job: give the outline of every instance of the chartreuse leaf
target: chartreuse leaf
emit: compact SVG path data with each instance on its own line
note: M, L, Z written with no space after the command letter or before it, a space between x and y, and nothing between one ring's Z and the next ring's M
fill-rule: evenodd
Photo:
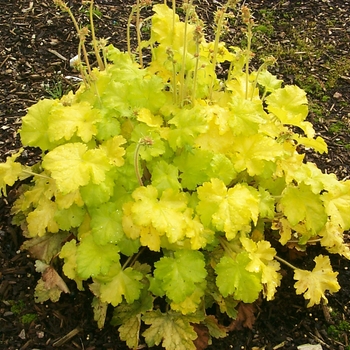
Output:
M279 206L280 210L285 214L292 226L294 226L301 222L305 222L306 228L310 231L311 235L316 235L324 226L327 220L327 215L320 196L313 193L310 187L302 183L297 187L293 186L289 186L283 191L281 201L280 199Z
M126 342L127 345L129 349L137 349L139 344L139 340L141 323L141 314L138 314L133 317L131 317L124 321L122 325L118 328L119 334L120 339Z
M64 260L64 264L62 268L65 275L66 276L71 279L75 281L79 290L84 290L82 283L82 279L77 275L77 261L76 263L77 257L77 248L76 241L77 240L73 239L70 241L65 243L62 248L60 252L59 257Z
M119 135L121 130L120 123L120 122L116 117L116 111L112 108L103 108L106 106L102 106L100 111L100 115L99 122L96 123L96 127L97 131L96 138L101 141L108 140L114 137Z
M111 324L115 326L120 325L118 329L120 338L121 340L125 341L128 347L133 349L137 348L139 342L141 322L141 315L147 311L152 310L153 306L153 298L147 288L143 288L141 292L140 298L131 304L124 302L116 307L114 310L112 319Z
M210 178L214 178L215 177L221 180L226 184L224 185L229 185L234 178L235 178L237 174L232 163L229 159L229 158L224 155L220 153L215 153L212 159L210 164L210 168L206 170L210 174Z
M322 194L321 198L324 204L327 214L327 215L331 217L333 223L338 225L343 230L348 230L350 227L349 202L350 200L350 181L335 184L331 187L329 187L329 191ZM334 180L332 177L330 180Z
M220 180L215 178L208 182L204 183L198 190L198 197L200 201L196 209L201 218L203 224L207 226L211 222L214 227L220 231L224 231L228 240L233 239L238 232L247 233L251 231L251 222L256 224L259 213L259 195L257 190L245 184L238 184L231 188L227 189L224 183Z
M49 118L50 114L54 107L60 103L56 100L50 99L45 99L39 101L35 104L28 108L28 113L22 119L22 126L20 131L21 141L24 146L29 146L38 147L42 150L47 150L52 149L60 143L51 140L47 131L49 127Z
M175 166L163 160L160 160L155 163L153 163L151 171L152 177L152 185L157 188L160 194L165 190L170 188L176 191L180 189L181 185L178 179L179 175L179 169Z
M205 288L205 283L203 286L203 283L207 274L205 267L204 257L202 253L198 251L186 250L180 250L175 252L173 257L162 257L159 261L155 263L155 268L154 275L155 281L164 292L169 299L176 303L180 303L190 296L196 291L197 287Z
M312 271L303 270L299 269L295 269L294 274L294 279L298 281L294 285L296 289L297 294L304 294L305 299L310 299L307 307L311 307L316 304L318 304L322 301L328 302L328 301L325 295L326 290L330 291L331 293L336 292L340 289L340 285L338 284L336 276L338 275L338 272L333 272L330 262L329 256L318 255L314 260L316 264Z
M168 350L195 350L196 348L193 342L197 337L197 335L191 323L199 323L202 319L191 315L185 316L179 313L172 311L165 313L163 313L159 310L147 312L142 318L142 319L146 325L150 325L151 326L142 333L148 346L151 347L158 345L162 342L163 347Z
M163 123L163 120L161 116L157 115L153 115L151 111L150 110L145 108L141 108L138 112L137 116L137 120L144 123L149 126L152 127L161 127Z
M331 222L327 222L324 228L319 234L322 237L320 242L322 246L326 247L327 250L331 253L338 254L343 256L350 260L350 247L344 244L345 237L342 228L338 224Z
M273 219L275 214L275 200L271 194L267 191L264 189L260 187L259 190L260 200L259 205L260 217L262 218L266 218Z
M107 312L108 304L109 303L103 302L99 299L100 298L94 297L92 303L93 310L94 314L94 321L96 321L99 329L102 329L104 326Z
M123 165L124 161L123 157L125 154L125 150L121 145L125 144L126 140L121 135L117 135L110 139L109 139L101 144L100 147L105 153L107 156L111 164L116 166L119 167Z
M231 160L237 172L241 172L247 170L249 175L253 176L263 174L267 161L275 162L285 154L284 146L272 138L259 134L255 134L248 137L242 135L235 137L232 141L232 149L231 147L232 155Z
M269 261L267 265L265 265L262 271L262 276L261 281L264 285L263 293L266 298L268 301L273 300L278 286L280 286L282 277L281 273L279 273L280 269L280 265L278 261L272 260L273 261Z
M135 201L131 208L133 222L140 226L148 226L152 225L160 234L165 233L171 243L182 239L185 235L184 231L185 225L183 218L183 213L187 207L187 198L185 194L170 189L164 191L158 200L158 192L156 188L150 185L146 187L140 187L135 190L132 195Z
M181 37L180 33L169 32L176 28L168 24L175 22L174 25L177 24L176 29L179 30L179 25L184 25L181 23L177 14L173 18L173 13L168 6L161 4L157 4L152 8L155 14L152 18L152 39L156 42L162 43L167 45L171 47L173 46L173 38L175 35L180 38ZM169 36L169 33L172 33L172 36ZM169 30L164 30L166 28Z
M89 142L93 136L97 134L97 130L95 125L99 120L99 109L93 109L89 102L81 102L80 103L76 103L66 106L61 104L57 105L50 111L49 122L47 130L49 140L55 142L63 139L69 141L76 134L84 143Z
M304 121L308 114L308 108L307 103L306 92L297 86L295 85L288 85L283 88L278 89L272 92L270 95L266 97L265 102L267 103L267 107L268 111L272 113L284 124L288 124L300 127L310 139L314 136L314 130L311 123Z
M172 302L170 304L172 310L180 312L184 315L191 314L195 313L198 309L198 308L202 301L205 293L206 286L206 282L204 280L203 282L197 285L193 293L185 298L182 302L178 303Z
M74 191L67 194L64 194L56 190L55 184L53 180L51 180L51 185L55 191L54 194L54 198L57 205L58 209L67 209L74 205L76 205L79 207L83 207L85 203L82 198L79 191Z
M308 162L299 164L301 163L296 162L294 166L286 164L284 165L284 169L288 183L295 181L298 183L303 183L310 186L313 193L318 194L325 190L332 192L336 191L337 188L339 188L339 182L337 179L335 174L325 174L313 163Z
M204 324L208 329L211 336L218 339L219 338L225 338L227 335L227 328L219 323L215 316L211 315L208 315L203 322Z
M124 301L114 309L111 324L115 326L118 325L122 325L125 321L138 315L146 312L152 310L153 306L153 300L154 298L146 288L141 289L141 297L131 304Z
M209 244L213 242L215 238L215 232L208 228L203 225L199 219L198 215L193 215L193 210L189 208L185 213L184 220L186 223L185 236L189 239L190 243L190 249L197 250L203 248L209 243Z
M70 143L57 147L44 156L42 164L43 168L51 172L51 176L55 179L59 190L64 193L68 193L78 189L81 186L85 186L91 181L96 184L99 184L105 180L105 174L110 168L109 161L104 151L100 149L94 149L88 150L86 145L82 143Z
M94 280L99 286L99 296L102 302L106 302L111 304L115 306L119 305L122 301L124 296L127 303L130 304L132 303L140 297L140 293L143 285L140 281L143 277L142 273L130 267L123 269L119 263L113 263L109 271L106 275L99 277L98 275Z
M109 243L116 244L122 239L124 235L122 227L122 211L118 204L111 202L101 204L99 207L92 208L90 211L91 219L91 232L94 239L95 243L102 245Z
M273 260L276 254L276 249L272 248L270 242L264 240L258 241L260 242L255 242L251 239L244 237L243 236L240 240L245 250L249 253L249 257L251 261L246 267L247 270L251 272L259 272L264 269L268 262Z
M0 194L1 196L1 192L5 197L7 195L6 188L7 185L12 186L22 173L22 167L20 163L15 162L21 152L17 152L19 153L14 154L9 157L6 158L6 162L4 163L0 163Z
M29 213L28 213L26 221L27 221L28 235L29 237L44 236L46 232L50 232L55 233L59 231L59 227L55 219L57 209L57 205L56 203L45 198L43 198L38 207Z
M106 202L110 199L113 194L114 186L114 182L113 177L114 173L107 172L105 180L99 184L95 184L90 182L85 186L80 187L81 196L84 202L87 207L97 207Z
M215 152L215 154L230 154L232 147L232 141L234 138L234 134L230 129L225 132L221 132L219 126L212 120L208 122L208 128L206 132L201 134L196 138L195 143L196 146L208 151Z
M232 116L232 112L227 108L222 107L217 104L207 104L209 105L202 106L203 114L204 112L207 120L207 122L211 124L211 122L218 127L219 133L221 135L225 133L230 130L229 124L229 120Z
M210 169L213 156L211 152L205 150L197 149L193 149L188 152L183 152L178 156L174 158L174 164L177 166L181 173L180 177L182 181L181 182L182 187L190 190L194 190L197 186L197 185L210 180Z
M151 128L145 124L139 124L132 130L131 140L141 144L141 146L139 150L139 154L142 159L149 161L158 156L165 153L166 149L163 141L160 136L159 131Z
M297 143L302 145L307 148L312 148L316 151L322 154L322 153L326 153L328 152L328 148L326 143L323 138L319 137L319 136L314 139L300 136L296 134L292 136L294 137L293 138Z
M77 271L78 277L83 279L87 279L94 276L107 274L112 264L119 261L120 257L119 254L119 250L117 246L113 244L109 244L101 245L96 244L93 237L88 235L81 240L77 249Z
M245 138L250 135L255 135L258 130L260 125L266 123L266 112L264 111L260 100L248 100L242 97L238 96L234 96L229 104L231 113L231 117L229 118L228 123L232 130L235 135L244 135Z
M236 300L241 300L246 303L252 303L257 299L262 288L261 281L261 273L251 272L246 269L251 260L248 252L242 252L237 254L235 258L225 255L221 258L219 263L215 266L215 271L217 274L216 282L221 294L225 297L233 295Z
M283 82L283 80L277 79L275 75L271 74L268 70L262 70L258 75L257 79L258 83L264 87L266 92L272 92L280 88Z
M192 145L194 140L199 134L204 133L208 128L207 122L203 112L201 111L200 107L195 107L191 109L182 109L167 123L176 127L171 127L168 133L168 139L170 147L174 150L181 148L187 145Z
M44 173L41 174L45 176L38 176L33 179L35 185L27 188L21 196L17 199L13 208L12 207L12 212L15 213L26 210L33 207L37 207L41 201L46 200L52 200L53 196L57 196L57 189L54 180L48 177L46 177ZM60 206L61 209L64 206ZM71 202L69 206L72 204Z
M78 205L74 204L73 205L66 209L57 210L54 217L60 229L65 231L69 231L69 229L75 227L79 227L83 221L86 211L83 207L79 207Z
M275 249L271 247L270 242L263 240L256 242L248 238L242 236L241 242L246 251L249 253L249 257L252 261L247 265L246 269L251 272L262 272L262 276L261 281L264 285L263 293L268 300L273 300L276 290L276 288L280 285L280 281L282 277L280 273L277 272L280 270L280 264L276 261L273 260L276 254Z

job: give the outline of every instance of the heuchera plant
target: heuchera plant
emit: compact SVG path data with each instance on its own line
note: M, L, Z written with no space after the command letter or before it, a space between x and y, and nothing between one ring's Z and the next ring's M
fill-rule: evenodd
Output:
M23 245L37 259L36 268L42 275L35 290L36 302L58 301L61 292L70 292L65 281L74 280L79 290L90 290L94 296L92 305L98 326L103 328L108 305L114 308L113 324L118 326L120 337L131 348L137 348L142 325L144 341L150 346L161 344L168 350L194 349L198 325L206 326L211 337L225 337L230 328L219 324L219 313L235 321L241 309L261 297L272 300L281 281L281 262L294 269L295 289L308 300L308 307L327 301L326 291L335 292L340 288L327 255L317 255L312 271L297 268L276 254L279 247L303 250L316 243L328 251L350 258L349 248L343 241L343 231L350 228L350 181L338 181L334 174L325 174L298 152L300 145L322 153L328 150L322 138L316 137L312 125L305 120L308 113L306 93L295 85L286 85L266 70L273 60L268 57L257 71L250 67L253 20L247 6L241 9L248 44L246 49L227 46L219 40L227 19L226 13L232 4L228 3L215 14L216 34L214 41L208 43L203 34L203 26L190 2L184 5L184 21L166 4L154 4L150 37L147 42L141 41L139 30L137 55L119 50L96 39L91 15L92 41L99 68L91 68L85 44L87 30L76 25L80 39L78 65L84 82L75 93L71 92L59 99L44 99L32 106L24 118L20 134L23 145L42 149L42 160L31 168L16 162L20 152L11 156L0 167L2 194L19 179L32 178L21 185L19 197L13 206L14 222L20 225L27 240ZM224 62L230 67L224 80L217 77L217 66ZM150 53L150 61L146 66L141 60L147 47ZM141 3L137 3L132 14L139 21ZM59 4L71 14L67 5Z

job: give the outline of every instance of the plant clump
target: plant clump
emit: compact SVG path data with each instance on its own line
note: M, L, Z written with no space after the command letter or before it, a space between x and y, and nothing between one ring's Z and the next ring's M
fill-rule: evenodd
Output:
M275 61L268 56L257 70L250 68L253 19L247 6L240 7L247 40L247 48L231 47L220 41L228 10L235 7L231 0L219 10L215 16L216 34L213 41L205 40L203 24L191 2L185 4L183 22L176 13L175 1L171 9L165 4L154 4L149 41L142 41L139 31L137 54L123 52L95 37L92 14L90 29L98 68L91 67L85 43L88 31L77 26L80 40L77 65L84 82L75 93L71 91L59 99L43 99L28 109L20 131L23 146L39 147L42 152L41 161L30 168L16 161L22 151L13 155L0 165L0 187L3 193L18 180L30 179L21 185L20 194L12 209L14 223L20 225L27 240L23 245L36 259L36 270L42 274L35 289L36 302L58 301L62 292L69 293L67 279L73 280L79 290L90 290L94 296L92 305L97 326L103 328L108 306L115 308L112 323L118 327L120 337L131 348L137 348L141 335L149 347L160 344L168 350L195 349L194 341L198 336L198 325L205 326L212 338L224 338L232 327L220 324L218 313L233 321L244 314L248 326L253 316L249 306L261 297L272 300L281 282L281 262L294 270L295 290L308 300L308 307L327 302L327 292L337 292L340 287L327 255L318 255L311 271L296 267L277 254L281 247L306 251L309 245L318 244L330 253L350 257L349 247L343 242L343 232L350 228L350 181L339 181L334 174L323 174L315 164L307 162L299 151L301 145L322 153L328 150L323 138L315 137L313 126L305 120L308 114L306 92L294 85L285 85L266 69ZM217 66L224 62L230 65L225 79L217 77ZM140 21L140 8L146 4L137 2L133 11L136 21ZM150 63L143 63L144 50L150 51ZM70 14L70 10L64 3L57 1Z

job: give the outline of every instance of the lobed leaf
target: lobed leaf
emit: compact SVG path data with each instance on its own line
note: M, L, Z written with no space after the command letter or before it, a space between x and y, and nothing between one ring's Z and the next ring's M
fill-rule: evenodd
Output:
M294 272L294 279L298 281L294 285L296 289L297 294L304 294L305 299L310 299L307 307L311 307L316 304L318 304L322 301L326 302L328 301L325 295L326 290L329 290L331 293L336 292L341 288L337 281L336 277L338 274L338 272L333 272L330 262L329 256L318 255L314 260L316 264L312 271L297 269Z

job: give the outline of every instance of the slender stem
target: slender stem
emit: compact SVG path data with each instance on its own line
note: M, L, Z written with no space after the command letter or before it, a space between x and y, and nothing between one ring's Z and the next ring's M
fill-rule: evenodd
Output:
M233 251L231 246L230 246L225 238L221 237L219 237L220 244L226 253L227 254L233 259L235 259L236 252Z
M218 13L217 24L215 34L214 45L214 49L212 54L213 60L212 58L212 63L214 72L215 72L217 61L218 48L220 40L222 30L226 12L229 4L229 0L222 8ZM212 100L213 89L214 87L215 74L212 76L209 93L209 98Z
M308 243L317 243L321 241L322 239L320 238L316 238L318 239L311 239L306 242ZM299 243L299 240L290 240L286 243Z
M51 179L51 177L44 175L40 175L42 174L35 173L31 171L22 169L22 172L29 175L39 177L46 179Z
M136 30L138 46L139 61L141 68L143 68L143 64L142 49L141 43L140 24L140 8L141 10L140 0L137 0L136 11Z
M82 39L81 46L83 53L84 58L88 71L89 76L91 73L91 68L89 62L88 55L84 41Z
M84 59L88 67L89 72L90 70L89 63L87 59L87 55L84 43L82 40L81 35L81 30L79 27L78 23L75 18L71 10L68 6L64 6L64 11L67 11L72 21L76 31L79 38L78 55L79 60L81 60L81 54L82 50L84 54ZM87 84L87 81L85 73L81 65L80 65L79 69L85 84Z
M180 75L180 100L181 106L183 106L185 97L185 74L186 68L187 46L187 42L188 24L189 16L190 12L192 9L193 0L190 0L188 4L187 5L185 17L185 26L184 30L183 47L182 63Z
M138 142L134 153L134 166L135 172L138 182L140 186L143 186L143 182L140 174L139 167L139 154L140 148L142 145L142 143L140 142Z
M258 78L260 74L263 69L267 69L268 66L273 64L277 61L276 60L274 57L270 56L261 64L257 71L255 80L253 86L251 94L250 100L252 100L254 96L254 92L256 88L258 82ZM267 91L264 91L264 93L261 99L263 101L266 95Z
M176 80L176 61L175 63L173 59L172 64L172 75L173 75L172 79L173 83L172 82L173 96L173 101L175 105L177 102L177 97Z
M249 82L249 66L250 62L251 46L251 29L249 25L248 25L247 44L246 60L245 65L245 69L246 87L245 96L246 100L248 98Z
M66 11L67 11L69 15L72 20L77 33L79 33L80 30L79 27L78 23L75 18L70 8L67 7Z
M247 47L245 55L245 69L246 85L245 98L248 99L249 81L249 67L251 55L252 32L252 28L254 24L253 17L252 19L251 13L248 7L244 5L241 9L243 22L247 25L247 30L246 34L247 40Z
M172 0L172 4L173 16L173 21L172 25L173 31L173 36L175 33L174 34L175 30L175 26L176 12L176 0ZM164 0L165 2L166 5L166 0Z
M89 13L90 17L91 34L92 38L92 42L95 55L100 70L104 70L104 65L102 60L96 43L97 43L96 37L95 35L95 31L93 17L93 0L91 0L90 5Z
M277 260L288 266L294 270L299 269L287 261L281 258L276 255L275 258Z
M131 59L132 57L131 48L131 44L130 29L133 16L135 12L135 6L136 5L132 6L132 9L129 16L127 24L127 47L128 53Z
M194 104L196 97L197 82L199 65L199 41L196 41L196 60L194 72L193 81L192 98L192 104Z
M123 270L129 266L132 267L137 260L140 255L144 252L145 248L146 247L141 247L137 254L130 256L123 265L122 268Z

